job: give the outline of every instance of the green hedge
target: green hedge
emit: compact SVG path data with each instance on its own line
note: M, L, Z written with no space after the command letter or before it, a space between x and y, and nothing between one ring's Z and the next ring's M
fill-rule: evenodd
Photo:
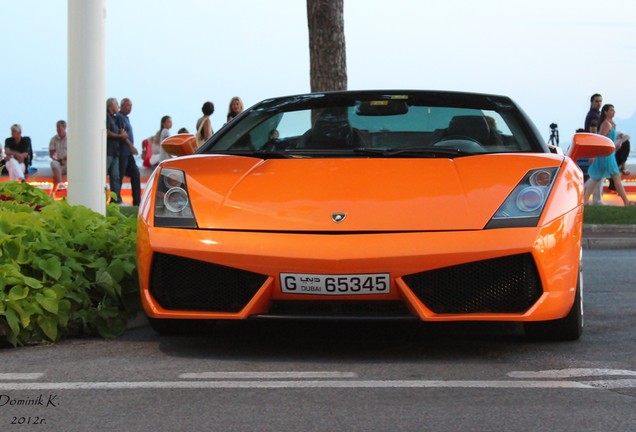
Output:
M123 215L117 205L108 205L106 217L83 206L71 206L65 201L54 201L44 192L27 184L5 182L0 184L0 341L14 346L45 341L56 341L67 335L98 335L108 338L118 336L124 331L127 320L141 310L139 301L136 259L136 217Z
M584 209L584 223L589 224L636 224L636 206L625 207L623 206L607 206L587 205Z

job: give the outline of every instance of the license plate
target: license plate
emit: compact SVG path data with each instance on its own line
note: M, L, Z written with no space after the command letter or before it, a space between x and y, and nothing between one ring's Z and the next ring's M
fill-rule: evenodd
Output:
M280 280L282 293L299 294L330 295L356 295L385 294L390 293L390 276L388 273L366 274L342 274L334 275L312 274L280 273Z

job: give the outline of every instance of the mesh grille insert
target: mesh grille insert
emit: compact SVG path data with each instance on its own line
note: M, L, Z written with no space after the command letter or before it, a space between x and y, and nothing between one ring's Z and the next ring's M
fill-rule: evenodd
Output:
M220 312L238 312L243 309L256 293L266 280L267 276L207 262L160 253L156 253L153 258L150 286L150 293L162 307L168 310L209 311Z
M531 254L528 253L474 262L405 276L402 278L422 303L437 314L488 313L521 313L526 311L539 299L543 292L539 275Z

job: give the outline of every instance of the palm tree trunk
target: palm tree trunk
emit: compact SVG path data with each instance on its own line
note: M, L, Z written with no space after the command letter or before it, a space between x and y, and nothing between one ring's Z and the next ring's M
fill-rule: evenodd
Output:
M347 90L346 54L344 30L343 5L343 0L307 0L307 6L310 54L310 83L312 92Z

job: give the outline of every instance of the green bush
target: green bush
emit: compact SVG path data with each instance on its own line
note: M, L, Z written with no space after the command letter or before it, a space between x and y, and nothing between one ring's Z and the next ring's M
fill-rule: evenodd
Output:
M124 331L127 320L140 310L136 260L136 217L123 215L117 205L108 205L106 217L83 206L71 206L65 201L54 201L44 192L27 184L5 182L0 184L0 340L15 346L49 340L56 341L66 335L98 335L108 338L118 336Z
M584 209L584 223L589 224L636 224L636 206L625 207L623 206L601 206L587 205Z

